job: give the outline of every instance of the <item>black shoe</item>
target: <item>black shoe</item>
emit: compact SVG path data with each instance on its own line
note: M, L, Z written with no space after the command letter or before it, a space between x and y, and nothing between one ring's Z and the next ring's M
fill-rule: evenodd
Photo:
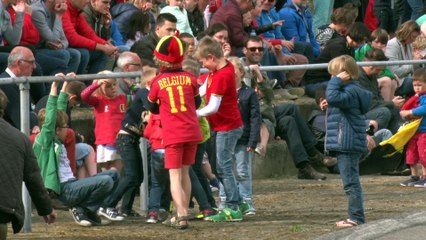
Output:
M132 209L133 210L122 212L121 215L122 216L126 218L140 218L141 216L140 214Z
M110 223L110 221L101 219L97 213L98 212L93 212L88 210L86 213L88 219L92 224L93 225L98 226L102 225L106 225L106 224Z
M92 226L92 222L88 217L85 210L83 208L79 207L74 207L70 209L69 210L74 220L78 225L83 226Z
M309 179L321 181L326 179L326 176L316 171L311 165L307 164L306 166L298 170L298 179Z

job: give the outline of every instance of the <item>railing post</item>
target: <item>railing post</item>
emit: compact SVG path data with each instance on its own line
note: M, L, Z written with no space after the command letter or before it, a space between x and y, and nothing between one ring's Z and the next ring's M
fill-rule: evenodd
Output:
M30 108L30 97L29 88L30 90L28 79L26 79L27 81L19 84L20 94L20 113L21 119L20 117L21 130L25 135L29 136L30 132L29 110ZM32 228L31 223L32 225L31 212L32 212L31 199L24 183L22 183L23 185L22 197L25 210L25 217L24 221L23 232L31 232Z
M147 149L148 143L146 139L144 138L140 138L140 148L142 157L143 175L143 181L140 187L140 208L144 215L145 214L147 213L148 205L148 197L149 193L148 186L148 161L147 156L148 158Z

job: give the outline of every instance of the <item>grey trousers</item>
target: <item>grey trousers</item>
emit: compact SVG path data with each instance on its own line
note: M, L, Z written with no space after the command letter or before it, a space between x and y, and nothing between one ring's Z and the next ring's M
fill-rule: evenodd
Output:
M6 240L7 238L7 223L1 223L0 226L0 240Z

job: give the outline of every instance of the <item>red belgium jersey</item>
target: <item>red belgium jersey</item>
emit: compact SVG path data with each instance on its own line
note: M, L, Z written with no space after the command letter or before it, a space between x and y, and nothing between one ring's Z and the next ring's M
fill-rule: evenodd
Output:
M160 108L160 114L163 131L163 142L165 147L172 144L187 142L201 141L202 137L198 119L196 115L195 96L199 95L198 88L195 76L180 69L170 69L162 71L162 72L152 80L150 92L148 96L148 100L154 103L159 100Z
M209 121L211 128L215 131L229 131L237 128L242 126L243 124L239 110L238 103L238 99L237 95L235 74L233 65L227 60L227 65L221 69L210 73L207 79L207 83L206 94L207 102L209 102L211 95L217 95L222 97L221 103L219 108L217 112L207 117Z

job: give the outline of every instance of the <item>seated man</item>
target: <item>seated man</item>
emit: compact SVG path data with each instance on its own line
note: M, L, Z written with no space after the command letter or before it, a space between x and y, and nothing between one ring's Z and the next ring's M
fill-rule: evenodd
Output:
M103 211L103 204L115 189L118 183L118 175L116 171L106 171L93 176L78 180L74 177L66 151L63 142L66 137L68 126L68 118L64 111L68 98L68 94L64 91L69 83L65 81L59 97L57 93L58 83L54 82L52 83L49 97L46 109L39 111L39 125L42 126L41 131L36 138L33 146L38 162L45 187L50 191L51 196L56 197L63 203L70 207L70 212L76 223L82 226L86 226L99 225L103 224L97 213L99 209L99 214L113 221L121 221L124 217L118 216L117 211Z
M84 62L84 61L88 62L87 67L87 73L97 73L104 70L107 60L107 56L115 55L118 51L118 49L107 41L97 36L93 29L88 24L82 13L82 10L88 2L87 1L73 0L67 0L67 10L63 16L63 28L67 39L68 39L70 47L77 48L81 54L81 61Z

